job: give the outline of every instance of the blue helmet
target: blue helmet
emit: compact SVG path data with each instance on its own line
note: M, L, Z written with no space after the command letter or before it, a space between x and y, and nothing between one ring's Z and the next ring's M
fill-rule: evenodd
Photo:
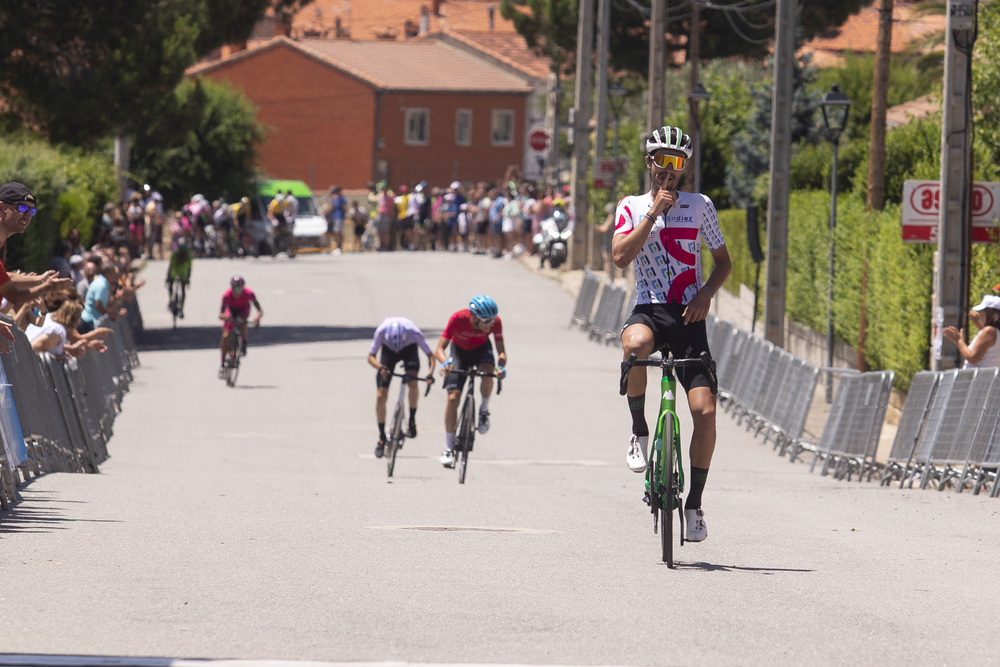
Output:
M385 343L393 352L398 352L403 348L404 332L404 328L402 324L399 320L393 320L388 326L385 332Z
M473 315L480 319L491 319L497 317L498 313L498 308L496 303L489 295L477 295L470 300L468 308Z

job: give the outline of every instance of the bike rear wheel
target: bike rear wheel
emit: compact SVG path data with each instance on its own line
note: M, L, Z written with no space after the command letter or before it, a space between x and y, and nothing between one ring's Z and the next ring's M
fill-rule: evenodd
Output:
M386 452L387 474L388 478L393 476L394 469L398 447L404 437L402 429L402 422L403 416L401 406L397 402L393 417L391 433L387 445L389 450Z
M462 412L459 426L456 451L457 458L456 465L458 472L460 484L464 484L465 481L469 452L472 448L475 429L475 421L474 416L475 410L474 401L471 397L466 399Z

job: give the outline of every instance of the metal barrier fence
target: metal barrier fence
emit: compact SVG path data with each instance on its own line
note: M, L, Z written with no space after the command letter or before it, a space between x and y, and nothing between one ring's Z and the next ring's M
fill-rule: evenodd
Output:
M108 349L102 353L90 352L78 359L58 359L47 353L36 354L23 331L13 327L15 339L10 353L0 356L0 370L6 379L0 389L0 433L4 442L0 452L0 508L7 510L18 498L17 486L31 478L50 472L97 472L99 464L108 457L107 444L112 434L112 427L132 378L132 369L139 365L133 332L142 327L137 301L128 306L126 319L101 323L113 331L104 341Z
M585 269L582 284L575 303L569 326L578 327L587 333L591 340L611 345L618 340L624 320L634 307L635 295L626 285L614 285L589 269Z

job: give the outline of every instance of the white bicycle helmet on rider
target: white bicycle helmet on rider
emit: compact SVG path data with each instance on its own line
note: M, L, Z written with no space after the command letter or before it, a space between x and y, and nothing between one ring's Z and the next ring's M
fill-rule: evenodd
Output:
M392 320L386 328L384 339L386 345L394 352L398 352L403 348L404 336L405 330L401 322L397 320Z
M693 154L691 138L678 127L664 126L652 132L646 140L645 145L647 155L652 156L659 150L665 149L682 152L689 160Z

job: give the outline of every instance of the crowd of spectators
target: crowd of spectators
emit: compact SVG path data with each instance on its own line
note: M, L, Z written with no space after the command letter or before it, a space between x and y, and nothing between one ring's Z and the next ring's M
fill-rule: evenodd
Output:
M539 231L540 223L559 209L573 218L566 194L551 187L541 188L530 182L517 180L515 173L508 173L504 180L494 183L464 184L455 180L447 188L429 186L424 181L411 185L401 184L394 191L387 182L369 183L367 202L352 201L347 218L353 223L354 251L430 250L471 252L508 259L521 254L535 252L533 238Z
M145 281L137 278L133 269L133 244L127 239L115 240L113 235L97 231L94 243L89 250L82 248L79 231L72 229L60 243L51 263L51 269L42 274L10 271L0 261L0 311L10 319L0 320L0 340L13 341L12 325L24 330L35 352L48 352L59 357L79 357L90 351L103 352L106 348L103 341L112 331L103 325L126 314L126 306ZM11 236L25 231L36 212L36 200L27 187L19 183L7 183L0 186L0 246ZM3 341L2 350L9 351L9 345Z

